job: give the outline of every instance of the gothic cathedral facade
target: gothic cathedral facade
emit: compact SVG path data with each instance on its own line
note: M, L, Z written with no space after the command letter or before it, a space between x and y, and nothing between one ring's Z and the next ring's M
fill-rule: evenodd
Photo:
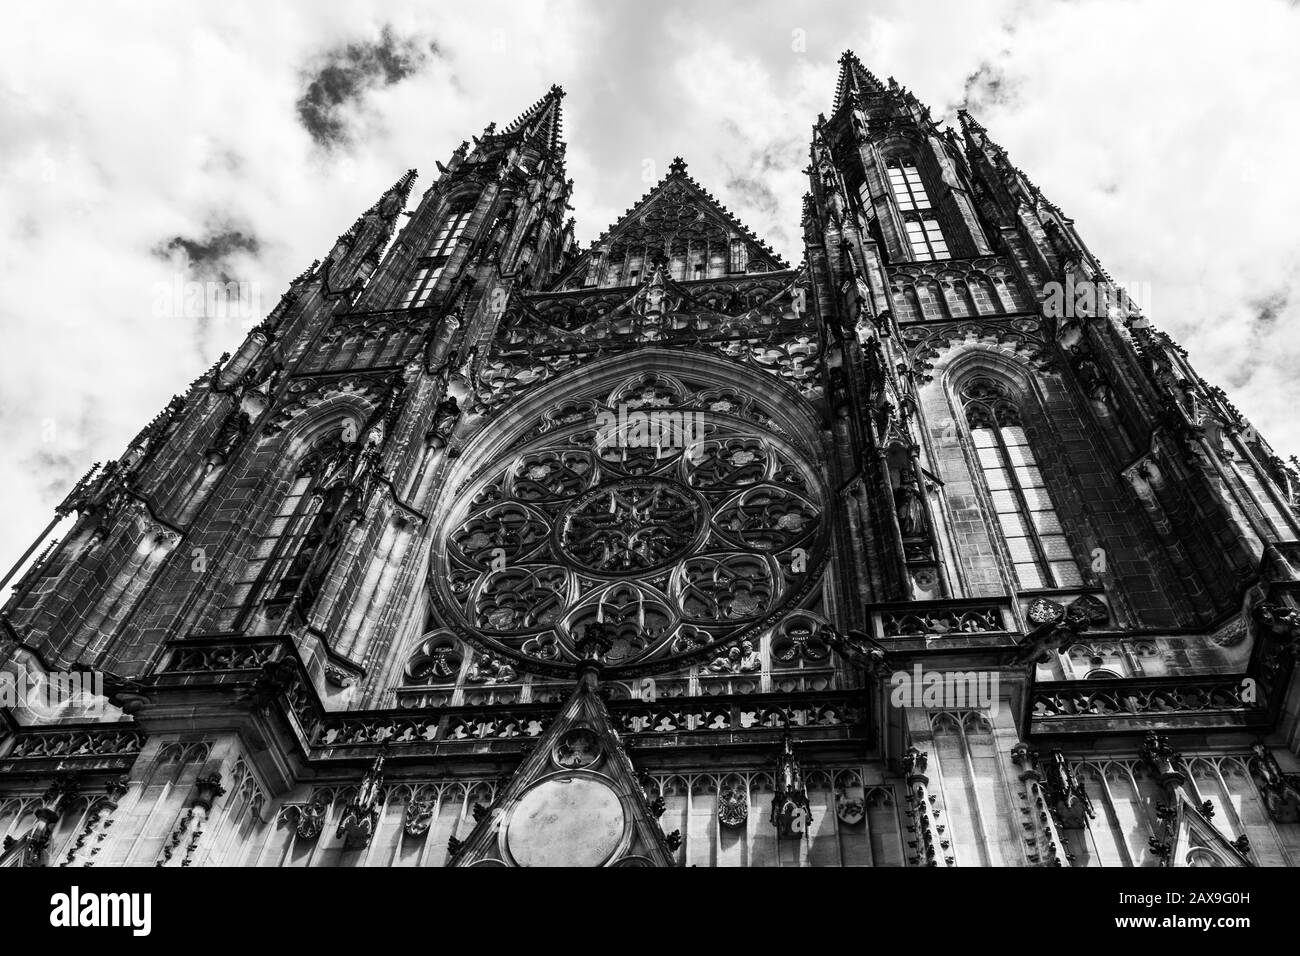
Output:
M1074 228L970 115L943 129L909 91L844 54L832 111L814 124L802 218L804 259L793 267L696 183L682 159L585 251L573 239L558 87L500 130L494 124L454 151L417 202L414 170L401 178L296 280L264 321L146 427L118 460L91 470L56 510L64 530L26 562L0 617L0 668L32 682L96 678L79 697L0 710L0 866L1274 866L1300 863L1297 655L1300 644L1298 476L1112 281Z

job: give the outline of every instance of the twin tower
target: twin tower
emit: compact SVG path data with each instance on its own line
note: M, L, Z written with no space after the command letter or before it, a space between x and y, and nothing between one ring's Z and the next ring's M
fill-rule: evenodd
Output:
M1250 866L1300 863L1296 650L1300 643L1296 477L1233 406L1114 284L1067 219L967 113L953 131L893 80L881 82L846 52L830 112L813 126L802 218L804 260L792 267L694 181L682 160L585 251L574 243L558 87L510 123L459 145L417 201L414 170L401 178L296 280L262 324L146 427L118 460L92 470L56 509L58 541L36 543L0 619L0 673L18 693L0 713L0 865L715 866Z

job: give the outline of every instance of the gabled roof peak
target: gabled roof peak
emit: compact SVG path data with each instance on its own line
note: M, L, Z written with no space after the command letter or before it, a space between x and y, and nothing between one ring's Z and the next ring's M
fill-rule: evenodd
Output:
M662 178L625 211L616 222L610 225L570 267L566 268L556 282L557 287L584 268L595 250L633 229L644 228L646 215L655 213L662 201L676 205L694 205L697 210L699 223L710 219L720 228L745 241L750 248L750 257L765 261L770 271L789 269L789 264L692 177L687 172L687 162L678 155L670 164L668 174ZM678 218L673 229L689 228Z

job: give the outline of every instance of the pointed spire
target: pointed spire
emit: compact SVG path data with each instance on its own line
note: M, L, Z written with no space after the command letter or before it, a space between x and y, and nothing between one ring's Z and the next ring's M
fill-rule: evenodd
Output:
M395 230L397 220L408 200L417 171L411 168L380 196L337 241L326 259L327 279L326 295L331 294L329 285L339 294L347 288L360 288L356 283L364 284L379 266L382 254Z
M381 195L356 221L351 228L340 237L336 249L342 246L348 246L360 236L368 220L378 216L381 223L380 231L385 242L391 232L393 222L404 208L409 197L412 185L417 175L417 170L410 169Z
M391 233L392 224L404 209L409 198L412 186L418 174L416 169L412 168L382 194L364 216L378 215L384 223L386 233Z
M960 124L964 133L970 133L985 132L984 127L976 121L964 107L958 109L958 115Z
M554 150L560 148L562 132L562 118L561 101L566 94L560 86L553 84L547 93L512 122L503 131L505 135L520 133L526 138L540 141L545 147Z
M376 208L387 215L386 209L391 208L396 200L395 213L405 208L406 203L409 198L412 186L419 173L415 168L411 168L391 187L387 190L376 204Z
M979 145L989 145L1000 151L1005 152L1000 146L992 141L985 127L972 117L970 113L964 108L959 108L958 113L958 119L964 136L968 143Z
M838 111L845 102L851 99L854 93L884 93L884 88L878 79L863 66L861 62L851 50L847 50L839 57L840 68L832 111Z

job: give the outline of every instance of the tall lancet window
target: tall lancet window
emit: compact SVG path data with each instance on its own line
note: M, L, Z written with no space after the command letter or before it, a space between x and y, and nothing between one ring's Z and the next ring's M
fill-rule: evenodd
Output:
M419 308L425 306L431 297L437 282L443 271L443 264L435 264L426 260L421 263L413 277L401 302L399 308Z
M267 608L277 617L297 598L296 605L299 609L309 608L318 591L331 556L340 542L343 527L337 519L345 498L346 486L344 470L350 445L331 439L304 459L270 523L257 541L254 552L234 590L227 608L235 613L241 624L260 608Z
M433 239L429 255L421 259L398 308L420 308L428 303L458 241L464 232L473 208L472 201L466 200L456 204L449 209L443 222Z
M889 160L887 167L891 187L900 209L905 212L931 209L931 203L914 160L904 157Z
M925 261L950 258L948 246L937 218L933 213L913 213L904 215L904 222L913 260Z
M950 258L949 249L921 175L914 159L907 157L896 157L888 161L886 166L892 193L903 218L908 243L913 259L926 261Z
M745 273L748 265L748 251L743 240L739 239L732 239L730 243L730 254L729 271L734 274Z
M472 204L468 202L461 202L450 209L442 225L433 240L430 255L434 258L449 256L455 245L464 231L472 210Z
M1022 424L1020 410L1004 384L988 378L974 378L961 387L960 394L978 461L1021 590L1079 586L1084 583Z

